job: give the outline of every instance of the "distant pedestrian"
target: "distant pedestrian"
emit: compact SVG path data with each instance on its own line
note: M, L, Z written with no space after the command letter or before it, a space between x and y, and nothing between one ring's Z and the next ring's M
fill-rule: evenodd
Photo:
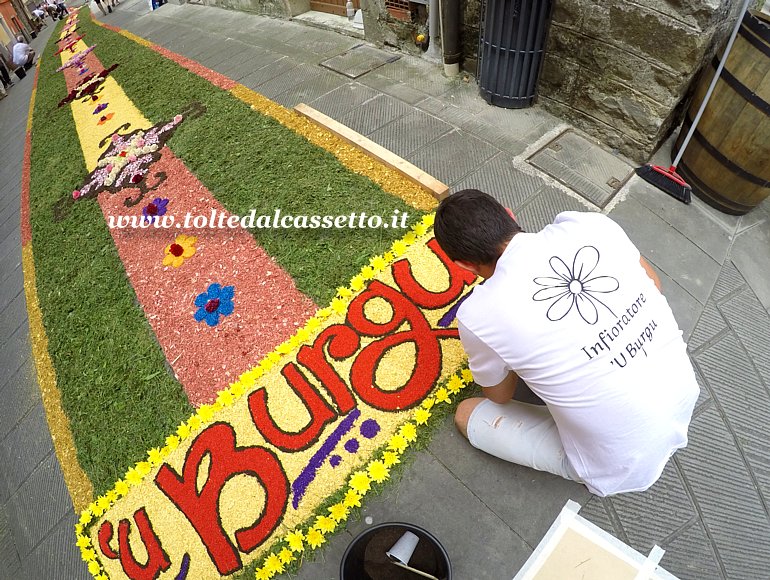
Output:
M107 15L107 13L101 0L95 0L95 2L102 13L103 15ZM112 11L111 7L108 5L109 12L111 13ZM106 0L104 1L109 1L107 0Z
M10 77L9 68L6 63L4 57L0 54L0 79L2 82L3 88L7 90L10 87L14 85Z
M22 67L26 70L30 69L35 63L35 52L25 41L23 36L19 35L17 38L17 42L13 47L13 63L18 67Z

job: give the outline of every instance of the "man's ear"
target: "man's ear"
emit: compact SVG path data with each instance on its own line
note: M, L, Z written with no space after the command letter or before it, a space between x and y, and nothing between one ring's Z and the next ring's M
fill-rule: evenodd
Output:
M454 262L457 266L470 272L477 276L480 276L480 270L478 265L473 263L462 260L454 260Z

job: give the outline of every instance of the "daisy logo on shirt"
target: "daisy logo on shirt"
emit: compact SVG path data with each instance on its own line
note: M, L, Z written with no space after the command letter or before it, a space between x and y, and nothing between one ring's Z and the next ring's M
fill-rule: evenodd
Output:
M594 325L598 321L600 305L615 317L614 312L598 296L616 291L620 287L617 279L611 276L593 275L598 265L600 257L599 251L593 246L583 246L575 253L571 268L561 257L553 256L549 259L549 265L556 276L537 277L532 281L542 288L533 295L532 299L537 302L551 302L546 313L547 318L552 321L562 320L574 309L587 324Z

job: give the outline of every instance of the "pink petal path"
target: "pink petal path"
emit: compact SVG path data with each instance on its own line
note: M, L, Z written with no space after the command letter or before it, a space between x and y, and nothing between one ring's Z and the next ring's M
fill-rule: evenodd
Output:
M220 230L174 229L110 229L111 234L132 286L169 364L194 406L212 402L216 394L294 333L316 311L316 305L296 288L292 278L256 242L250 233L243 228ZM168 179L131 209L123 204L126 195L104 192L99 195L98 202L106 220L111 216L132 215L141 217L143 208L155 197L169 198L168 212L180 222L187 213L208 216L212 209L230 215L211 193L168 148L164 146L161 157L150 169L150 175L162 171L167 173ZM214 282L235 288L234 313L222 318L215 328L194 320L194 298ZM179 267L163 266L164 250L181 233L197 237L197 252ZM64 70L68 91L72 90L82 78L73 67ZM103 67L93 52L84 59L89 71L101 71ZM98 124L100 115L93 115L94 140L107 136ZM89 200L81 200L75 203L94 203Z

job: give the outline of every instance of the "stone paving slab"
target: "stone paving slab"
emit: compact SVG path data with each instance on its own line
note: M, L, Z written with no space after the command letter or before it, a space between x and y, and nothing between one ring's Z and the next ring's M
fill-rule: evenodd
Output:
M285 63L282 65L287 69L286 72L280 74L268 80L255 85L255 89L262 95L273 100L279 95L291 90L296 86L302 83L313 79L320 74L318 67L304 63L298 64L294 60L294 66L290 67ZM245 77L241 83L248 87L247 81L250 77ZM251 81L256 83L257 79L256 77ZM258 72L262 73L265 69L261 69Z
M691 525L673 540L662 545L666 552L661 561L661 566L681 580L724 580L721 570L717 563L714 551L707 537L702 524L699 520L695 520Z
M400 101L387 95L380 94L363 103L342 117L340 121L343 124L364 135L368 135L399 118L403 117L411 113L412 108Z
M292 87L286 91L276 96L275 100L286 107L291 108L300 103L309 103L341 87L350 81L335 73L319 68L317 74L308 79L303 80L298 84Z
M52 441L47 429L45 414L42 405L35 405L31 409L5 437L0 448L0 457L3 467L2 478L9 496L13 496L21 488L29 476L52 451Z
M615 207L610 214L624 229L630 238L637 246L642 254L685 289L702 304L706 302L720 271L720 264L687 238L679 234L667 223L631 197Z
M676 320L683 333L684 340L688 341L703 308L702 304L695 298L673 278L667 274L656 265L649 256L644 253L642 254L656 273L661 283L662 292L673 312Z
M452 185L463 177L500 153L500 150L464 131L456 129L412 153L407 159L431 175L441 176L440 180L448 185Z
M314 100L309 103L312 107L321 112L336 120L340 120L347 114L364 103L377 97L379 93L366 86L356 82L349 82Z
M52 450L48 455L31 474L17 493L9 502L9 519L14 519L16 523L14 530L15 544L22 562L68 512L67 502L68 492L61 477L57 477L58 470L55 466L56 458ZM77 550L72 543L71 548L60 552L60 557L68 552ZM48 505L46 510L39 510L40 505Z
M513 464L476 450L459 434L449 418L441 431L437 433L429 447L430 453L508 526L532 548L538 544L569 498L582 504L592 496L584 486L544 472L540 472Z
M569 195L562 190L548 184L518 210L517 217L520 225L526 231L537 232L552 222L556 215L564 211L589 211L587 207L575 197Z
M770 263L770 253L765 250L770 247L770 218L743 232L737 236L731 250L731 259L744 279L748 282L765 309L770 309Z
M62 518L35 547L22 564L28 580L35 580L61 578L62 571L66 570L66 580L92 580L93 576L88 572L81 559L79 551L75 546L72 540L74 527L76 520L75 512L67 512ZM57 555L51 559L50 555Z
M453 130L452 126L431 115L418 111L414 111L409 115L402 117L369 135L372 140L399 156L406 159L413 153L426 146L430 143ZM442 177L436 176L440 181Z
M7 331L3 328L3 335L0 335L0 368L9 373L15 373L22 364L29 359L31 346L29 341L27 325L22 325L14 331ZM6 336L6 332L12 333Z
M665 539L679 531L696 516L696 512L674 463L669 462L660 478L647 492L622 494L609 500L622 524L630 545L642 553L647 554L656 544L661 546Z
M770 567L770 528L765 511L732 437L715 408L708 409L691 423L689 433L689 446L678 453L676 459L683 468L708 534L717 552L727 578L734 579L763 578Z
M388 77L373 72L363 76L357 81L384 93L397 98L407 104L414 105L427 98L428 95L424 92L413 88L403 83Z
M453 576L459 579L494 580L512 577L531 553L532 547L527 544L461 482L429 453L419 452L414 460L420 469L409 469L397 485L391 486L382 494L367 501L362 512L362 518L371 518L372 523L377 524L391 521L400 516L434 534L446 549L453 567ZM331 539L327 561L320 572L316 566L304 566L297 577L306 580L338 579L339 558L350 539L344 535ZM475 524L473 530L458 527L457 506L463 506L463 511L473 515ZM370 525L364 521L348 523L348 531L355 537Z
M36 371L32 359L27 359L17 371L1 379L4 383L0 387L0 399L3 403L0 407L0 441L5 440L8 435L19 423L32 407L41 403L41 394L36 382Z
M261 85L281 76L291 76L299 63L293 59L286 57L282 57L270 63L241 78L240 83L247 87L257 90Z
M703 309L691 335L688 340L688 348L692 351L696 351L703 346L708 343L721 334L728 330L728 326L726 321L713 300L709 300Z
M770 359L767 355L770 350L770 317L757 298L749 288L720 303L719 309L734 330L742 345L745 348L763 380L765 386L770 385Z
M0 309L5 309L23 289L23 275L20 260L16 261L12 252L10 255L12 267L4 271L0 270ZM24 313L24 319L26 322L26 310Z
M454 184L453 190L458 191L464 189L480 189L490 194L501 203L515 212L527 201L536 195L546 184L545 180L541 177L525 173L514 167L512 156L507 151L499 154L474 171L470 173Z

